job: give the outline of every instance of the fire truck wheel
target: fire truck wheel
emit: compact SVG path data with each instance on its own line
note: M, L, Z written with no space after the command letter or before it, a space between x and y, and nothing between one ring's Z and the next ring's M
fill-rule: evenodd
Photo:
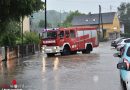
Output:
M56 55L53 53L47 53L47 56L50 57Z
M61 55L70 55L70 48L66 46L65 46L63 50L63 52L61 52Z
M89 54L93 49L91 44L88 44L86 47L86 49L81 52L84 54Z
M89 54L90 52L90 50L86 48L86 49L81 52L84 54Z
M91 52L88 50L83 50L82 53L85 54L89 54Z
M78 52L76 51L71 51L71 54L76 54Z

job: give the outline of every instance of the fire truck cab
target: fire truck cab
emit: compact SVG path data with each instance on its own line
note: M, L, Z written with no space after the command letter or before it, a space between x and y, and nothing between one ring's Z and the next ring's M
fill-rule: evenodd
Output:
M43 37L41 41L42 51L43 52L47 54L49 56L55 55L57 53L61 53L61 55L65 55L74 54L78 52L76 51L82 51L82 53L90 53L93 49L93 48L98 46L99 44L98 40L97 29L94 27L70 27L68 28L61 28L46 30L43 31L42 35Z

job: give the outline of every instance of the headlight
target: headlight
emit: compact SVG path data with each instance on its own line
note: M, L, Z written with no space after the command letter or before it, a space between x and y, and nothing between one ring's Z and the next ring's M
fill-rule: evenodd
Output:
M57 47L55 47L52 49L57 49Z
M42 47L42 49L45 49L45 47Z
M45 49L46 45L44 45L43 44L42 49Z

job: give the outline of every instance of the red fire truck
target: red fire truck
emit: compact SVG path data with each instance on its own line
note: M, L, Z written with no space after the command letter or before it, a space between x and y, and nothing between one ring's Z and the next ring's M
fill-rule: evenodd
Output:
M46 53L49 56L55 55L57 53L61 53L61 55L65 55L74 54L78 52L76 51L82 51L82 53L90 53L93 49L93 48L98 46L99 44L98 40L97 29L94 27L70 27L68 28L61 28L46 30L43 31L42 35L43 37L41 41L42 48L42 52Z

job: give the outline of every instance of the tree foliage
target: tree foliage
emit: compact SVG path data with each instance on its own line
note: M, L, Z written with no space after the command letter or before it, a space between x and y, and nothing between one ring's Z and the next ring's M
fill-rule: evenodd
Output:
M44 20L40 20L39 25L37 25L41 28L45 27L45 21Z
M39 9L43 9L43 2L40 0L0 0L0 22L4 22L10 20L11 19L20 20L21 18L21 17L29 15L35 11L38 11Z
M70 11L70 13L67 17L65 21L61 24L57 25L59 26L62 25L60 26L68 27L73 25L71 23L74 16L84 15L77 10L76 11L72 12L74 11Z
M39 25L37 25L41 28L44 28L45 26L45 20L40 20ZM52 25L51 24L47 22L47 27L52 27Z
M29 15L35 11L37 11L41 9L43 9L43 5L44 3L40 0L0 0L0 37L1 35L1 34L5 33L6 30L9 30L5 27L9 24L7 23L10 23L12 20L19 21L20 23L21 17L24 18L22 17L27 16Z
M16 35L15 35L16 33L14 32L17 32L17 25L15 24L19 24L22 19L23 21L24 16L26 16L30 15L35 11L37 11L44 8L43 5L45 4L40 0L0 0L0 40L1 44L6 45L11 45L15 43ZM12 27L11 25L12 23Z
M118 8L119 15L120 17L120 21L124 24L125 28L125 33L130 33L130 3L121 3L121 4Z
M19 22L14 21L10 21L6 26L6 28L4 28L9 30L5 31L5 33L3 33L0 37L0 45L3 45L1 46L6 45L10 46L11 45L15 45L18 38L20 38L21 34L20 29L21 31Z

